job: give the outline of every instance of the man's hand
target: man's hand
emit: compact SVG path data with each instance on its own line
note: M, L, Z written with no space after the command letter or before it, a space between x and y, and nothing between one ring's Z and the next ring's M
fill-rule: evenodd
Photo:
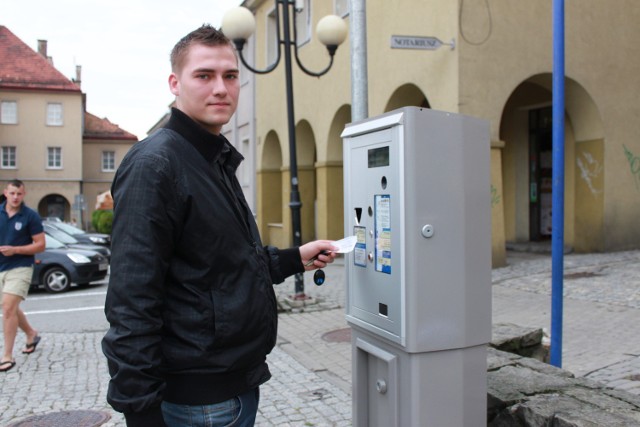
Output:
M10 246L6 245L8 246L0 246L0 253L5 256L7 257L12 256L16 254L16 251L14 246Z
M338 248L334 246L332 241L326 240L317 240L306 244L299 247L303 265L305 266L305 270L308 271L320 268L324 268L327 264L332 263L336 256L335 252Z
M0 246L0 253L7 257L12 256L17 254L26 255L34 255L44 251L46 246L45 233L43 232L31 237L34 241L30 244L22 246L11 246L7 245L3 246Z

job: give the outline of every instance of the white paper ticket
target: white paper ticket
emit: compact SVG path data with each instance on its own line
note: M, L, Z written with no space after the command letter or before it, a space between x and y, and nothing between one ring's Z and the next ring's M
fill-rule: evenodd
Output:
M339 249L333 252L340 253L348 253L354 250L357 240L357 236L349 236L335 242L331 243Z

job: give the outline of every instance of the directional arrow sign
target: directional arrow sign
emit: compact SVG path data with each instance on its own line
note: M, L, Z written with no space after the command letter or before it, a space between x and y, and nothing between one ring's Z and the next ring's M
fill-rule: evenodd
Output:
M451 46L452 50L455 46L454 41L450 43L444 43L436 37L401 36L392 35L390 40L391 48L400 49L410 49L433 50L437 50L443 45Z

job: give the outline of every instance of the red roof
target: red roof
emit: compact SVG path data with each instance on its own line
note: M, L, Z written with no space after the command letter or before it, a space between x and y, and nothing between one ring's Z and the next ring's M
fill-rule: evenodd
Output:
M32 49L5 27L0 25L0 89L41 90L47 90L77 92L81 92L80 88L56 69L48 60Z
M102 119L88 112L85 112L85 125L83 137L85 139L96 139L119 140L128 140L137 141L138 139L136 136L122 129L117 125L112 123L106 118Z

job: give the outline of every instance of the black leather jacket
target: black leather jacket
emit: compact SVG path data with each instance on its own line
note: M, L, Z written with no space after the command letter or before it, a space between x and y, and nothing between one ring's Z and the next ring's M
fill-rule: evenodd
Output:
M186 404L209 404L225 400L256 387L271 378L265 359L275 344L277 324L277 306L272 284L282 282L287 276L304 270L298 248L284 250L262 246L255 222L234 173L243 157L222 137L209 133L181 112L174 109L169 124L132 148L122 161L113 183L114 213L110 280L105 309L110 328L103 340L103 350L107 358L111 377L107 400L117 411L124 412L129 426L161 423L159 406L162 400Z

